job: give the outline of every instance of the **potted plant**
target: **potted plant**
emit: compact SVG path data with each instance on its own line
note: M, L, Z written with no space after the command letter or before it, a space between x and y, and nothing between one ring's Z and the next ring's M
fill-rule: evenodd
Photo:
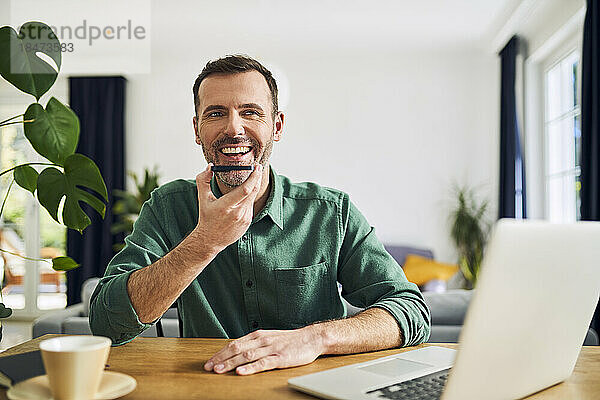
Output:
M106 186L98 168L93 161L84 155L75 153L79 137L79 119L73 111L54 97L50 98L45 107L39 103L40 98L52 87L59 73L62 59L61 44L49 26L40 22L27 22L21 26L18 33L10 26L0 27L0 75L14 87L32 96L35 100L23 113L0 122L0 130L5 126L13 124L23 124L24 134L36 152L47 160L47 162L31 162L18 165L1 172L0 175L12 174L13 178L2 203L0 216L4 210L4 206L14 183L29 191L56 221L81 233L91 222L89 218L80 206L80 202L87 203L104 218L108 195ZM80 266L70 257L56 257L51 260L52 268L58 271L67 271ZM12 310L0 302L0 318L11 316ZM59 205L64 197L64 203L61 221L58 215ZM54 62L54 66L37 55L42 53ZM40 172L32 166L45 167ZM0 252L11 252L0 248ZM83 189L90 189L95 195ZM42 259L33 259L37 261L47 261Z
M133 226L141 210L142 205L150 199L151 192L159 186L158 182L159 176L156 166L151 172L148 168L144 168L144 180L140 182L137 175L133 172L127 173L135 182L136 192L132 193L120 190L113 190L114 197L119 198L114 204L112 209L113 213L119 220L111 226L111 233L114 234L124 233L127 237L133 230ZM124 243L118 243L113 245L113 250L119 251L124 247Z
M486 214L489 204L487 200L478 201L473 190L463 187L457 187L455 191L456 193L456 204L450 215L451 232L450 232L452 240L458 251L458 263L462 273L467 282L467 288L471 289L475 287L491 225L486 218Z

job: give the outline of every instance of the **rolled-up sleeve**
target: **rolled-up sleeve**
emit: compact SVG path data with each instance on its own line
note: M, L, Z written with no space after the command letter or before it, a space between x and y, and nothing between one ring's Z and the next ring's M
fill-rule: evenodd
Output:
M374 228L370 226L364 217L345 194L342 204L342 231L343 235L338 267L338 280L342 286L342 296L352 305L362 308L369 308L378 307L386 310L395 318L403 334L403 346L413 346L427 341L430 335L431 323L430 312L417 285L407 281L402 269L386 250L376 236Z
M133 339L153 324L141 323L133 307L127 291L127 283L130 276L133 272L155 262L167 253L170 246L155 213L156 203L160 201L157 193L153 192L151 199L143 205L139 216L134 225L133 232L125 240L125 247L109 262L104 276L100 281L91 297L89 319L90 327L93 334L109 337L113 341L113 345L123 344Z

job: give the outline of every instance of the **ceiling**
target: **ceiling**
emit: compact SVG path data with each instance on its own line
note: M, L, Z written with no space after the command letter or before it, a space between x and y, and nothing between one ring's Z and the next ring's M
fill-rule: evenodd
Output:
M73 0L58 0L48 3L40 3L35 0L0 0L0 24L9 23L15 26L22 21L36 19L55 25L79 26L85 18L89 24L100 26L125 24L129 19L146 27L150 41L142 42L97 40L92 47L77 42L77 57L73 54L69 59L71 71L90 72L76 64L79 59L94 71L106 69L98 67L105 61L108 70L118 64L120 70L137 71L136 67L127 67L124 62L135 61L148 66L148 53L164 59L179 60L182 54L193 53L202 54L204 58L214 55L241 51L256 55L289 53L318 60L324 53L345 55L368 54L369 49L378 54L411 50L437 51L462 49L494 53L493 42L501 29L521 3L541 3L549 0L296 0L141 0L92 0L77 3L77 7L73 7Z
M334 0L304 1L260 0L205 2L187 0L174 2L152 1L152 43L176 46L194 41L208 46L254 41L267 46L286 47L309 46L357 49L391 47L464 47L484 49L523 0L375 0L368 2L361 0ZM182 34L188 37L177 36Z

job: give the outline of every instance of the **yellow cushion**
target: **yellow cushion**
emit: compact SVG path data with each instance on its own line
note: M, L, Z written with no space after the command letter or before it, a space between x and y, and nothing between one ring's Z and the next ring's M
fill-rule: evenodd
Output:
M417 255L409 254L406 258L403 268L405 274L408 280L420 286L434 279L448 281L459 269L458 265L448 264L437 262L431 259Z

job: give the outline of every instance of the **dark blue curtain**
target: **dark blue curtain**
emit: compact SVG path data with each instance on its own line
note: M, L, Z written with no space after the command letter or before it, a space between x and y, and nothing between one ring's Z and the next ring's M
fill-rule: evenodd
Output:
M93 159L98 166L106 183L109 196L109 202L104 220L89 206L83 205L84 210L91 217L92 223L81 235L78 231L68 230L67 237L67 254L83 266L67 273L67 304L71 305L81 301L81 287L83 282L90 277L102 276L106 266L114 254L112 245L123 240L122 235L111 235L110 228L114 221L112 210L113 201L111 193L116 189L124 190L125 182L124 155L124 120L125 86L126 80L122 77L74 77L69 79L70 97L70 106L79 117L81 132L77 151Z
M600 215L600 46L600 5L597 0L588 0L583 35L582 62L582 95L581 110L582 126L581 135L582 147L581 170L581 220L600 221ZM595 330L600 333L600 307L597 306L593 322Z
M501 58L501 99L500 122L500 177L499 200L499 218L526 218L525 171L521 148L516 101L515 85L516 81L516 59L522 47L518 37L514 35L499 54Z

